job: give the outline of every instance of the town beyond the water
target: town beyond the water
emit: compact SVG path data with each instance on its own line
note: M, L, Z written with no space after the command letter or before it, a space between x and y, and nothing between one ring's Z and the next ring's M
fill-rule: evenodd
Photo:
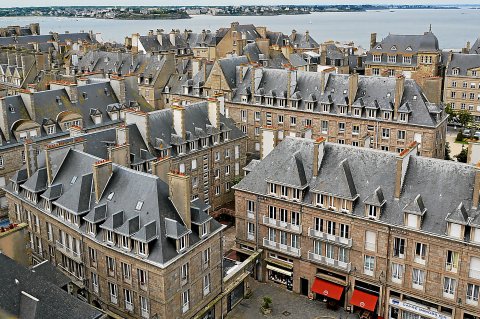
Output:
M328 318L363 319L480 319L480 37L471 39L458 49L444 48L431 25L412 34L394 33L379 37L386 30L370 30L368 46L337 39L324 41L293 25L288 33L257 24L232 22L216 30L193 31L181 26L171 29L131 30L122 43L105 41L99 31L45 31L40 23L7 26L0 17L0 318L41 319L173 318L184 319ZM308 15L312 12L409 9L420 6L305 6L281 5L233 7L61 7L0 9L0 16L46 15L117 19L186 19L193 15Z

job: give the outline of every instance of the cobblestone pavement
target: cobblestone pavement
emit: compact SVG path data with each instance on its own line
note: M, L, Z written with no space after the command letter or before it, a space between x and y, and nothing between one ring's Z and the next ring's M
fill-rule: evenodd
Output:
M250 299L245 299L238 304L226 317L226 319L253 319L257 318L280 319L344 319L359 318L354 315L346 313L343 309L336 311L330 310L325 308L325 303L320 301L310 300L308 298L286 290L269 283L261 283L251 278L250 283L253 293ZM272 298L272 313L265 316L259 311L263 296L268 296Z

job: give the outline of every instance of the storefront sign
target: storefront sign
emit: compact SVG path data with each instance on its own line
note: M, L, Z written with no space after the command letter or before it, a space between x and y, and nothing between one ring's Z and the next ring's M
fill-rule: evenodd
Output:
M390 305L391 305L398 308L424 316L426 316L430 318L439 319L451 319L451 317L438 312L439 311L429 309L423 306L418 305L407 301L401 301L397 299L391 298L390 299Z

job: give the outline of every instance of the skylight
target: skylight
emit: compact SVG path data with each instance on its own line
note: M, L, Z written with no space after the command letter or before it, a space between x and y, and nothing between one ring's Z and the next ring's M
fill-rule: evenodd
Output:
M73 176L71 180L70 184L74 184L77 179L77 176Z
M108 200L112 200L114 196L114 192L110 192L108 196L107 197Z
M135 208L137 210L141 210L143 205L143 201L138 201Z

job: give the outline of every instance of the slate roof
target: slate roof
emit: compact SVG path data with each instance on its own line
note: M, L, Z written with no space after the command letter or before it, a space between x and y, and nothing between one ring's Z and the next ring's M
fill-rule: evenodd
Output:
M329 194L341 194L345 184L332 182L327 184L318 183L323 171L328 172L334 180L339 165L342 161L347 160L351 173L352 182L359 196L353 210L352 214L363 219L365 215L363 200L374 194L375 201L383 204L380 221L395 226L404 226L404 211L423 211L421 230L443 236L447 228L447 220L464 223L468 220L476 220L477 226L480 212L471 210L475 175L475 167L459 163L412 155L409 159L408 167L404 180L403 189L399 200L394 198L396 173L397 154L376 150L332 143L325 143L323 157L320 167L320 178L315 178L312 173L313 153L314 148L312 140L293 137L286 137L283 141L234 187L236 190L250 192L268 197L267 176L281 175L288 168L289 158L293 157L296 152L300 153L305 169L308 187L303 202L308 205L312 204L313 199L312 192L321 192ZM381 195L377 192L380 187ZM473 226L475 222L469 222Z
M100 318L102 313L90 305L81 301L77 298L58 287L56 284L51 282L52 278L48 276L40 269L38 271L32 271L25 268L3 254L0 254L0 269L2 269L2 274L0 277L0 308L6 312L16 317L20 317L20 313L24 311L33 311L34 308L32 303L23 303L22 297L22 291L38 299L33 317L37 319L52 318L91 319ZM52 281L56 282L56 279Z
M472 54L480 54L480 37L476 39L476 40L471 47L469 53Z
M451 59L447 66L446 72L446 76L453 76L453 69L458 69L458 76L467 76L467 71L471 69L475 69L480 67L480 54L472 54L452 53Z
M43 277L44 279L61 288L67 290L67 286L71 281L71 279L56 268L53 264L48 261L45 261L32 267L32 271L36 274Z
M298 110L305 110L308 97L314 94L318 101L314 106L313 113L323 113L321 103L333 103L330 107L330 114L339 114L339 106L348 105L349 75L341 74L325 74L315 72L291 71L280 69L256 68L257 75L255 85L255 93L262 91L266 93L275 91L279 97L282 92L288 92L288 72L291 72L290 92L299 99ZM446 120L446 114L437 117L437 112L442 112L443 105L430 104L418 85L413 79L405 79L403 95L399 111L411 112L408 120L409 124L435 127ZM391 77L379 77L359 76L358 87L353 105L359 107L372 107L384 110L393 110L396 83L396 79ZM240 68L237 66L237 76L236 85L232 99L233 103L243 103L242 96L251 86L253 68L249 66L241 82L240 80ZM323 92L320 87L321 76L325 76L325 88ZM377 111L377 119L382 121L382 113ZM259 104L254 103L251 95L249 103L254 106ZM268 105L263 104L258 107L265 107ZM344 116L354 116L349 113ZM367 115L362 112L362 117Z
M306 33L302 34L303 33L293 32L289 37L290 43L295 47L293 48L304 49L314 49L319 48L319 44L315 41L307 31Z
M437 37L431 32L426 32L421 35L404 35L390 34L385 38L381 41L376 44L371 50L376 52L389 53L406 53L429 52L434 52L439 51L439 46Z
M174 233L178 235L188 233L190 244L194 246L200 239L198 232L188 230L169 198L168 185L158 177L153 175L136 171L116 164L112 164L113 172L98 202L95 201L95 195L92 188L92 165L101 159L89 154L66 147L51 152L52 167L56 168L53 172L53 185L62 185L64 190L61 196L52 205L59 204L81 217L81 228L65 225L74 231L85 233L86 227L83 217L90 221L95 221L101 224L95 240L102 244L105 229L112 229L117 233L130 234L132 239L150 242L148 260L161 266L179 255L174 241L169 240L172 229L167 229L165 222L167 219L176 223ZM18 194L13 191L13 186L10 182L6 188L8 192L23 199L25 195L23 191ZM212 233L223 226L212 219L209 225ZM37 209L44 210L44 200L42 196L37 205ZM139 210L138 201L144 202ZM40 169L44 168L44 163L39 163ZM54 207L53 214L58 213ZM138 216L138 224L134 223ZM109 196L112 192L114 196Z

